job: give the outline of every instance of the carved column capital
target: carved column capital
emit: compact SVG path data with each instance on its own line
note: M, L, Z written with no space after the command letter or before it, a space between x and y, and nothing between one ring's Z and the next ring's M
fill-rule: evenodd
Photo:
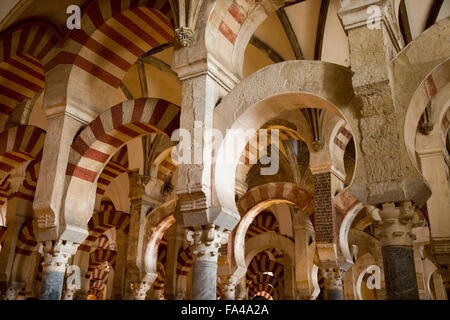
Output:
M345 270L339 267L334 267L332 268L327 268L322 270L324 277L325 281L324 284L327 289L342 289L343 284L343 280L345 276Z
M24 283L10 283L8 286L5 297L5 300L16 300L19 294L20 290L24 287Z
M229 275L225 276L219 276L220 282L221 291L223 300L235 300L236 294L237 286L239 283L238 279Z
M193 251L192 251L194 258L198 261L212 262L216 263L219 255L219 250L222 245L227 243L230 231L224 229L220 227L213 225L207 225L195 230L186 229L185 236L188 243L193 246Z
M368 212L375 224L376 228L376 236L381 242L381 246L412 246L416 237L412 232L412 228L419 222L420 218L418 212L411 202L406 201L397 206L393 203L389 203L383 204L382 208L380 209L373 206L367 206Z
M67 263L70 257L76 253L79 244L64 240L56 240L54 241L45 241L40 244L39 251L43 256L43 260L42 264L45 270L52 272L60 272L64 273L66 269Z
M77 290L72 288L66 288L63 294L62 300L74 300L74 295Z

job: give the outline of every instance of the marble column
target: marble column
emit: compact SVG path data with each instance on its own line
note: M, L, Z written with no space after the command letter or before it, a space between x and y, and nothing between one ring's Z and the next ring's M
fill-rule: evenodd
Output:
M192 287L191 299L196 300L216 300L217 269L217 265L220 247L228 241L229 232L220 227L213 225L208 225L196 230L186 230L186 240L193 246Z
M39 248L40 253L43 255L43 267L42 280L39 297L40 300L60 300L62 292L64 279L68 260L74 254L75 254L79 244L63 240L56 240L54 241L44 241Z
M419 300L418 288L414 258L413 241L416 238L412 232L413 225L418 222L419 217L411 202L404 201L398 207L393 203L384 204L381 210L370 205L367 210L374 220L376 228L376 237L381 241L387 299L390 300Z
M325 296L326 300L343 300L343 285L344 271L338 267L323 269L323 273L325 281L324 282L324 286Z

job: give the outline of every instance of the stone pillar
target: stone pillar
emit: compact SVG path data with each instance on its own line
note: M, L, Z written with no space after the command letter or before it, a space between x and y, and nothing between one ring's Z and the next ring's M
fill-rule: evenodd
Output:
M63 296L62 294L62 299L60 300L74 300L74 295L76 290L75 289L71 289L67 288L64 291Z
M375 223L376 229L376 237L381 241L387 299L390 300L419 300L418 288L414 258L413 241L416 238L412 232L413 225L418 222L419 217L415 209L410 202L402 202L398 208L394 203L388 203L383 205L381 210L371 206L368 207L368 211Z
M186 240L193 246L192 287L191 299L196 300L216 300L217 270L218 266L217 265L219 253L219 249L223 244L227 243L230 232L214 225L208 225L196 230L186 230Z
M176 300L178 295L177 288L177 265L178 255L179 251L183 244L184 240L184 229L180 224L175 224L166 231L165 236L168 243L167 248L167 255L165 271L164 298L167 300Z
M248 293L246 283L246 276L245 276L241 278L239 283L237 284L236 293L236 300L247 300L248 298Z
M303 300L309 300L314 290L314 287L312 279L313 261L315 252L315 248L313 240L314 234L314 228L309 218L305 213L297 211L293 216L293 221L295 252L295 266L303 266L295 268L296 294L296 299Z
M18 198L13 198L15 199L8 200L7 206L7 219L8 223L5 240L0 253L0 284L3 288L3 292L7 291L7 285L11 279L11 273L15 256L15 252L19 233L23 224L26 220L26 217L21 215L16 212Z
M17 300L18 295L20 291L24 286L24 283L10 283L8 286L6 293L5 300Z
M83 111L72 109L72 107L58 105L56 106L46 106L45 110L47 115L48 125L46 136L36 189L33 207L39 230L37 234L38 241L45 241L55 239L63 239L65 238L80 241L84 240L87 235L85 230L81 230L79 226L69 226L67 221L60 221L60 217L64 209L64 194L66 191L66 173L72 141L81 128L90 123L96 115L93 111L92 115L88 115ZM82 206L89 206L87 201L95 201L88 199L83 199ZM67 223L63 227L61 223Z
M221 299L224 300L236 300L236 299L237 280L230 276L226 276L221 278L220 284L221 288Z
M130 190L129 195L131 204L130 211L130 219L126 261L126 276L125 299L133 299L134 294L132 287L136 288L140 287L141 268L141 253L139 250L139 245L144 235L142 226L145 222L145 217L146 209L142 208L143 202L143 197L145 189L145 184L148 182L145 177L141 175L136 171L129 173Z
M340 219L337 214L333 200L333 196L337 191L342 190L345 178L337 172L333 170L331 165L323 165L325 166L312 167L311 170L314 176L314 220L316 247L317 252L321 265L321 269L325 279L325 296L327 300L343 300L343 280L344 272L341 268L344 262L343 258L335 247L338 247L337 243L339 224Z
M63 240L56 240L54 241L44 241L39 248L40 253L43 255L43 267L42 280L39 298L41 300L60 300L62 292L67 263L69 259L76 251L79 245L78 244Z
M433 273L431 282L432 281L433 281L435 294L435 300L447 300L447 293L443 278L439 271L437 271Z
M325 281L324 282L324 286L325 296L326 300L343 300L343 281L345 273L341 268L337 267L322 269Z
M132 283L132 288L134 292L134 300L146 300L147 293L151 286L153 284L145 281L141 281L138 286L136 286L133 284Z

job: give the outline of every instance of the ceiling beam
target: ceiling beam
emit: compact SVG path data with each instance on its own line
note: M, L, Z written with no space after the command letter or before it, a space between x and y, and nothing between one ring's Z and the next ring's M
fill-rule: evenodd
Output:
M284 8L280 8L277 12L278 17L281 23L290 43L292 49L297 60L301 60L305 58L304 57L297 37L287 14Z
M444 0L434 0L428 16L428 18L425 26L425 30L435 24L441 8L443 4Z
M253 37L250 40L250 44L254 45L257 48L261 50L267 54L272 61L276 63L284 61L284 60L277 52L264 42L255 36L251 36Z
M283 8L289 7L290 6L295 5L302 2L307 1L305 0L296 0L292 1L283 6Z
M173 71L170 65L159 59L151 55L148 55L148 56L140 58L139 60L146 64L152 65L160 70L168 73L171 75L172 75L178 79L178 77L177 73Z
M400 4L399 13L399 19L400 29L406 45L412 41L412 39L411 31L410 27L408 14L406 6L405 0L402 0Z
M318 24L316 36L315 53L314 58L315 56L315 60L320 60L322 56L322 52L324 36L325 29L330 1L331 0L322 0L320 11Z
M141 58L146 58L144 57L150 56L165 50L166 49L167 49L174 46L174 44L173 42L169 42L161 45L154 48L153 48L142 55Z
M120 84L120 88L128 100L133 100L134 98L133 96L126 85L125 86L124 82L121 82Z

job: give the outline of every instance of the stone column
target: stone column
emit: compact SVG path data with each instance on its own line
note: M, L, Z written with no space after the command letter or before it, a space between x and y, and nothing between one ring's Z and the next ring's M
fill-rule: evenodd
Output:
M314 205L315 209L314 216L314 220L316 248L319 259L322 266L321 269L325 279L325 296L327 300L343 300L343 283L344 271L340 268L343 264L344 260L335 248L337 246L337 235L340 219L337 215L333 201L333 196L337 191L342 190L345 177L333 170L331 165L324 165L311 168L314 178Z
M196 230L186 230L186 239L193 247L192 288L191 298L194 300L216 300L217 269L217 265L219 253L219 249L223 244L227 243L230 232L214 225L208 225Z
M148 182L145 177L141 175L136 171L129 173L130 190L129 195L131 204L130 211L130 219L126 261L126 276L125 299L133 299L134 293L132 289L133 285L136 289L140 284L141 268L139 247L139 243L142 239L144 235L141 226L145 220L145 213L142 207L143 203L143 197L145 189L145 184Z
M369 205L368 210L375 222L376 230L376 237L381 241L387 299L390 300L419 300L418 288L414 258L413 241L416 238L412 232L413 225L418 222L419 217L415 209L410 202L402 202L398 208L394 203L383 204L382 210Z
M168 243L167 248L167 255L165 272L164 298L167 300L175 300L178 294L177 289L177 265L178 255L179 251L183 244L184 240L184 229L180 224L175 224L166 231L165 236Z
M60 240L56 240L54 241L44 241L39 248L40 253L43 255L43 267L42 280L39 298L41 300L60 300L62 292L64 279L68 260L76 251L79 245L70 241Z
M237 280L230 276L224 276L226 277L221 277L221 283L220 281L221 291L221 299L224 300L236 300L236 299Z
M333 268L322 269L325 281L324 282L324 286L325 296L326 300L343 300L343 281L345 273L341 268L337 267L331 267Z
M75 289L71 289L67 288L64 291L63 296L62 294L62 299L60 300L74 300L74 295L76 290Z
M141 281L138 286L132 285L132 288L134 292L134 300L145 300L148 291L151 287L151 284L154 282L150 283L145 281Z
M18 295L20 291L24 286L24 283L10 283L8 286L6 293L5 300L17 300Z
M435 300L447 300L447 293L443 278L439 271L440 270L438 270L433 273L431 282L432 281L433 281L435 294Z
M15 197L7 202L7 206L6 219L8 223L7 228L5 240L0 252L0 291L6 292L10 279L14 261L17 242L19 233L23 225L27 218L27 215L23 211L18 209L19 198Z

